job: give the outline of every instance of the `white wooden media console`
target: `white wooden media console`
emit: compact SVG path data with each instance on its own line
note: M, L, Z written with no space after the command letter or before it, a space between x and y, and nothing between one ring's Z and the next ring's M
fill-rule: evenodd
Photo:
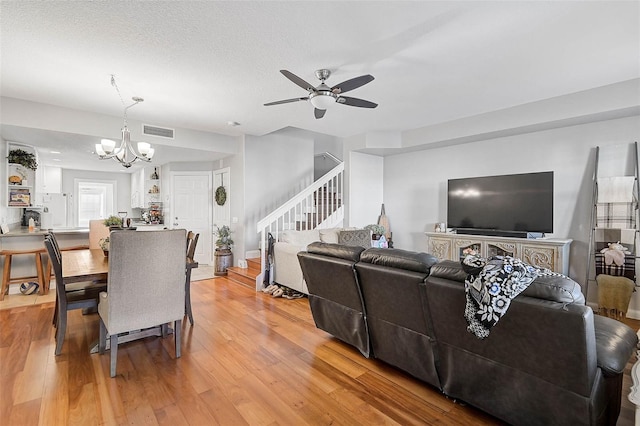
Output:
M518 258L531 265L547 268L565 275L569 275L569 256L571 239L557 239L545 238L533 239L448 233L426 232L427 240L427 252L442 260L450 260L459 261L463 256L462 251L467 248L471 248L484 257L488 257L496 255L506 255Z

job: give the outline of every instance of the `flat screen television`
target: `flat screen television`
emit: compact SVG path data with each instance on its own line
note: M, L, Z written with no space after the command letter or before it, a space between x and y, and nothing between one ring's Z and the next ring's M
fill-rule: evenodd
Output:
M553 191L554 187L553 172L532 173L455 179L448 180L447 226L454 229L459 233L510 236L526 238L529 233L553 233Z

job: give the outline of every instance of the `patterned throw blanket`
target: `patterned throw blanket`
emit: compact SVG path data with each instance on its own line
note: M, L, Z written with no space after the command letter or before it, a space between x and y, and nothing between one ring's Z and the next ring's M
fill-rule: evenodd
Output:
M463 268L468 275L465 281L466 305L464 314L468 324L467 330L483 340L489 336L490 330L506 313L512 300L523 291L540 275L561 275L544 268L539 268L526 264L522 260L508 256L494 256L487 259L469 253L461 262Z

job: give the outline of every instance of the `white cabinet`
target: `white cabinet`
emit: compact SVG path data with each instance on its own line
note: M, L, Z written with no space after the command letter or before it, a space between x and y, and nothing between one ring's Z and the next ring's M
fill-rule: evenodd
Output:
M35 200L34 205L43 205L43 195L45 194L62 193L62 168L50 166L46 166L40 165L36 171Z
M442 260L450 260L459 261L463 256L462 251L468 248L472 248L482 256L487 257L498 255L508 255L518 258L531 265L550 269L550 270L568 275L569 271L569 254L571 239L530 239L486 236L444 233L427 232L427 252Z
M62 168L58 167L46 166L42 166L38 168L37 175L36 180L38 184L36 188L37 193L62 193ZM40 173L43 176L40 179ZM42 169L42 172L39 170Z

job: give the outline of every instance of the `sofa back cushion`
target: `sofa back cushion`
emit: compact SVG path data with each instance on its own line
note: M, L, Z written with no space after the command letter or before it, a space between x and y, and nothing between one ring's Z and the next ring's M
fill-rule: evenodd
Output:
M461 283L434 276L437 271L435 266L424 284L424 290L421 294L425 309L426 321L433 325L434 335L441 349L441 369L445 393L460 399L488 403L480 390L489 383L501 393L512 408L521 397L502 390L532 387L527 392L534 388L536 383L544 389L553 387L562 388L583 396L589 397L596 375L596 363L597 359L593 314L589 307L577 304L563 304L531 297L517 297L512 301L507 313L492 330L488 339L479 339L467 330L468 324L464 317L466 299L464 287Z
M350 246L320 242L315 242L308 245L307 250L310 253L319 255L348 260L355 262L359 261L361 253L365 250L363 247L357 246Z
M324 229L319 229L320 241L326 243L339 244L339 235L343 228L326 228Z
M361 261L366 263L397 268L422 273L429 273L431 267L438 262L437 258L430 254L414 252L398 249L371 248L364 251L361 256Z
M543 275L538 277L520 294L525 296L559 303L585 305L585 298L579 284L573 280L567 277L559 275ZM462 283L466 280L467 275L459 262L445 260L438 263L431 268L430 276L446 279Z
M280 233L279 238L279 242L283 242L291 244L297 246L306 248L306 246L313 242L320 241L320 235L318 229L299 231L295 230L285 230Z

